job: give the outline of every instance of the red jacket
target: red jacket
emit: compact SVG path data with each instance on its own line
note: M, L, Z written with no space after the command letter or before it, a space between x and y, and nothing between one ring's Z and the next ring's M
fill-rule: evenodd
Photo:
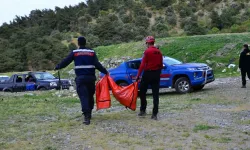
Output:
M139 77L140 76L142 71L159 70L161 70L163 67L163 58L162 54L160 50L153 46L150 47L146 50L145 50L140 67L138 71L137 77Z

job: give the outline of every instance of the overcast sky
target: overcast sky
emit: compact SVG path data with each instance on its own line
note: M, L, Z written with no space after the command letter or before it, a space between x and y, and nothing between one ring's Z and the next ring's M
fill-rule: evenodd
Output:
M29 14L31 10L38 9L45 9L45 8L54 10L55 6L62 7L72 5L72 6L84 1L85 3L85 0L1 0L0 11L0 26L5 22L9 23L9 21L12 21L15 17L16 15L21 16L27 15Z

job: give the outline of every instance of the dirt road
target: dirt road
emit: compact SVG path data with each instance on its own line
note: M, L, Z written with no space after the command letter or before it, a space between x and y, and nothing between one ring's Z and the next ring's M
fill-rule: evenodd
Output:
M247 89L240 89L241 83L240 78L221 78L210 84L200 91L182 95L176 93L172 90L161 89L159 115L159 121L150 120L152 107L152 95L147 95L148 103L147 116L141 119L137 116L140 100L138 99L136 112L127 110L113 99L111 108L106 110L94 111L91 126L85 126L81 124L82 120L79 100L75 98L57 97L52 92L34 93L28 95L23 93L0 93L0 117L1 121L0 126L0 149L66 149L82 150L103 149L144 149L166 149L187 150L191 149L220 150L250 150L250 83L248 80Z

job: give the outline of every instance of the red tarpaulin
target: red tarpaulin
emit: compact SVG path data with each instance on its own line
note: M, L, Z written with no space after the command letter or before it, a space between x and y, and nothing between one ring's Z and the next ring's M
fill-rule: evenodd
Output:
M108 76L104 76L96 85L96 102L97 110L110 108L111 104L111 99L109 91L108 78Z
M128 108L129 108L134 111L136 110L136 104L138 92L138 82L135 82L129 85L130 86L122 87L117 85L110 76L105 76L97 83L96 90L96 94L97 110L107 108L108 104L110 104L110 101L105 101L108 99L110 100L110 97L108 89L110 87L115 98L123 105ZM106 106L103 106L104 105Z

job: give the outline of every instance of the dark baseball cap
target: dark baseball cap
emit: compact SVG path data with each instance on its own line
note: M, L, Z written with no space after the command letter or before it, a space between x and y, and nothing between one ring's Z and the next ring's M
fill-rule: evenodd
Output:
M86 41L85 37L81 36L79 37L78 38L78 44L80 45L84 45L85 46L86 45Z

